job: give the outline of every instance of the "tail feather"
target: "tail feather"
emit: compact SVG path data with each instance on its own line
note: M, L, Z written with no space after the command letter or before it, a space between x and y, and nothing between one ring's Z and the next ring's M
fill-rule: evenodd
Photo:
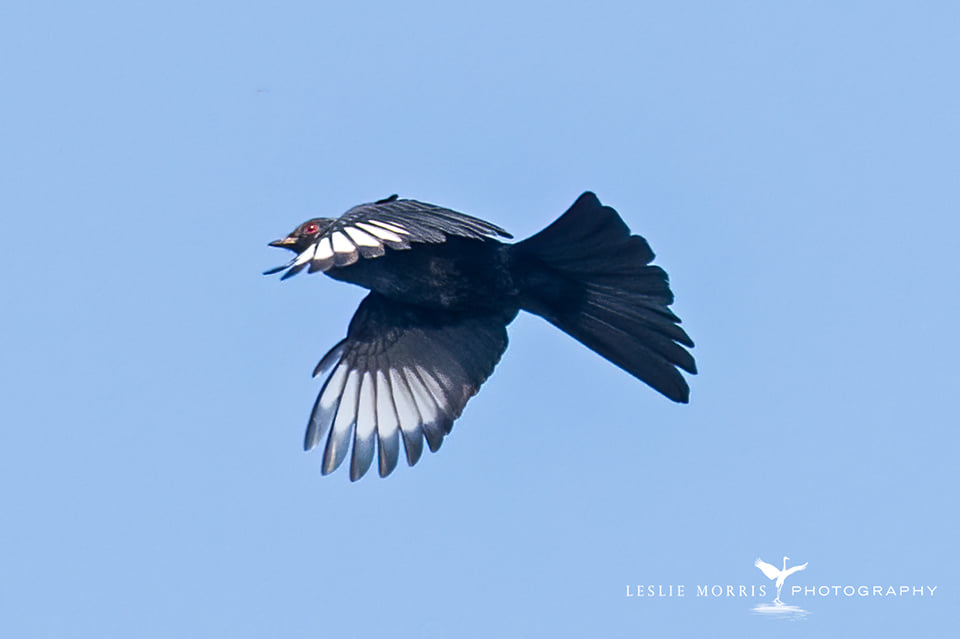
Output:
M600 287L592 284L588 286L587 299L597 306L613 310L616 314L638 323L688 347L693 347L694 343L685 331L678 325L679 319L671 312L667 306L650 304L646 305L631 304L629 298L620 291L612 291L607 287Z
M666 334L669 327L681 330L673 324L659 324L651 327L635 319L630 312L623 312L616 306L606 305L591 294L588 288L587 303L583 313L622 332L648 349L658 354L664 359L690 373L697 373L693 356L672 337ZM687 344L692 341L685 334Z
M693 341L679 325L680 320L668 307L674 300L666 271L650 264L655 255L644 238L633 235L614 209L602 205L592 192L583 194L565 214L542 231L512 247L515 279L521 292L522 307L540 315L602 356L648 384L674 401L688 402L689 386L676 367L692 374L697 373L694 358L684 347L693 347Z
M564 260L567 265L583 273L628 273L637 271L637 266L649 263L653 258L653 253L645 240L638 236L627 237L627 242L620 242L615 253L610 253L610 245L602 244L595 247L583 244L570 248L578 250L595 248L596 253L579 255L567 253L568 257Z
M574 322L559 323L551 321L560 328L586 345L605 358L649 385L673 401L684 403L689 402L689 386L673 364L648 347L643 341L625 330L598 319L588 313L584 313Z
M614 209L602 205L593 192L585 192L563 215L541 231L516 245L551 263L574 263L579 260L595 261L602 266L602 260L618 257L610 253L611 245L621 248L629 247L630 252L635 254L635 260L631 264L648 264L655 256L644 238L630 235L629 229Z

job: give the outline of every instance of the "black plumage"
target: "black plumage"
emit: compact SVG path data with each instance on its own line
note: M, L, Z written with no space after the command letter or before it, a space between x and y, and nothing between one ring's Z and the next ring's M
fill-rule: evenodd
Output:
M379 474L385 477L398 465L401 441L410 466L421 457L424 439L431 451L436 451L469 400L492 372L507 346L506 327L521 309L538 315L674 401L687 403L690 389L678 368L695 375L695 361L686 348L694 345L669 307L673 300L666 272L650 263L655 257L646 240L632 234L614 209L602 205L594 194L586 191L559 219L537 234L519 243L506 244L496 239L513 237L499 226L444 208L395 196L352 208L338 219L316 218L303 223L285 238L269 243L297 253L288 263L265 273L284 272L283 280L306 269L370 289L351 321L346 337L323 357L314 373L325 378L310 417L305 439L306 451L324 443L322 471L326 475L342 464L351 448L350 477L354 481L367 472L377 451Z

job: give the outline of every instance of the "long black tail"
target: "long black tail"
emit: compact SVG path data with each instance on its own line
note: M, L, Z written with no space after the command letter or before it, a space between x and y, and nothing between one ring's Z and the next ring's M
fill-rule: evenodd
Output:
M594 351L675 401L686 403L689 398L689 386L676 367L695 375L696 367L693 357L683 346L692 347L694 343L679 325L680 319L668 309L673 299L666 271L650 264L655 256L644 238L633 235L614 209L602 205L593 193L587 191L558 219L539 233L511 247L512 271L521 294L521 307L541 316Z

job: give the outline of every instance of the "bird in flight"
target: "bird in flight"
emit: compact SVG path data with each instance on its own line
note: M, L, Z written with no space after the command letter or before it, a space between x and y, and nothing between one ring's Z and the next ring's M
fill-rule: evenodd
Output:
M764 561L760 558L757 558L754 565L761 570L768 579L775 580L775 584L777 591L777 595L773 603L779 605L784 605L780 598L781 591L785 580L791 575L796 572L804 570L807 566L808 562L787 569L787 562L790 558L786 556L783 559L783 569L778 569L774 566Z
M685 348L694 345L669 307L674 300L665 270L650 264L655 256L645 239L632 233L614 209L603 205L593 193L585 191L561 217L532 237L510 245L499 240L513 236L494 224L439 206L393 196L351 208L338 218L313 218L299 225L287 237L269 243L296 253L287 264L264 272L269 275L283 271L282 280L307 270L370 289L349 324L347 336L322 357L313 374L324 379L309 420L303 448L308 451L323 443L322 474L331 473L343 463L351 449L350 478L353 482L368 472L376 451L380 477L388 476L397 466L402 442L407 464L414 465L422 455L424 439L431 452L437 451L467 403L491 373L508 345L506 328L521 309L538 315L675 402L687 403L690 389L678 368L695 375L695 360Z

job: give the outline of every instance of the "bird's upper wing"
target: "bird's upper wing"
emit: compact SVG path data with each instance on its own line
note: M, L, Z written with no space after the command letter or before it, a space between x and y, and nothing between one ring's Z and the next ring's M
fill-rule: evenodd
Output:
M283 279L291 277L309 266L309 272L325 271L334 266L347 266L362 258L380 257L387 248L398 250L407 249L414 243L442 243L450 236L482 239L512 236L502 228L471 216L430 204L392 197L351 208L316 237L315 241L287 264L267 272L270 273L289 268Z
M790 568L786 571L784 577L789 576L796 572L804 570L808 564L808 562L801 565L797 565Z
M769 579L775 579L780 575L780 570L774 566L758 558L755 562L755 566L761 570Z
M401 437L409 466L421 457L424 437L431 451L436 451L469 399L492 372L507 345L506 324L510 318L500 315L466 316L412 307L371 292L363 301L351 321L347 337L327 353L318 365L314 375L326 370L326 377L313 409L305 437L305 450L312 450L325 438L322 472L327 475L343 462L352 443L350 479L359 479L371 465L375 447L379 449L379 475L386 476L397 466Z

